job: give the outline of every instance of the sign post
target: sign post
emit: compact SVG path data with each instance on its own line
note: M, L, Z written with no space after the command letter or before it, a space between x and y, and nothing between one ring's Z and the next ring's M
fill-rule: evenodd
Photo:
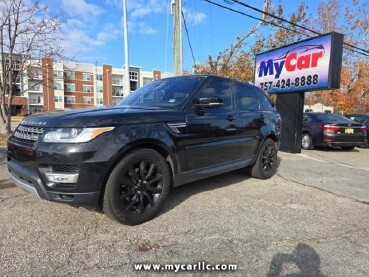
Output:
M308 91L336 89L340 87L340 81L343 46L343 35L338 33L333 32L328 34L323 35L299 42L266 52L257 54L255 64L255 85L265 91L271 94L277 94L277 110L281 114L282 120L281 150L292 153L301 153L301 148L302 126L304 99L304 92Z

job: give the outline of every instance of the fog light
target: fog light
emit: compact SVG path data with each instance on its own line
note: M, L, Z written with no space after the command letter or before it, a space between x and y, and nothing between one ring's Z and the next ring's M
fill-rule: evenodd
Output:
M63 173L45 173L45 175L49 182L58 183L77 183L78 175L80 174L76 173L71 174Z

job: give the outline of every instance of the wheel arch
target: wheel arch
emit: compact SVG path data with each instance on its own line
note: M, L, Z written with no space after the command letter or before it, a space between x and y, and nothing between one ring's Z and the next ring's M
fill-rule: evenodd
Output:
M168 146L164 145L161 141L144 139L145 140L140 140L129 144L123 147L112 160L111 166L106 174L102 185L98 205L100 209L102 207L102 203L104 196L106 184L112 172L117 165L124 157L126 155L139 149L149 149L153 150L157 152L164 158L168 165L171 177L171 186L173 185L174 173L177 168L177 164L172 156L171 157L170 151Z

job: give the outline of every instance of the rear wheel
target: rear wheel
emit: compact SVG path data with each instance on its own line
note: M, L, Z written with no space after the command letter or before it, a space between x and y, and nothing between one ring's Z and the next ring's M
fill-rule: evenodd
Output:
M107 182L103 200L103 211L109 217L119 222L130 225L134 225L142 223L151 219L160 211L169 193L170 187L170 171L163 157L156 151L149 149L140 149L130 153L119 162L112 172Z
M314 148L312 141L312 138L310 134L308 133L304 133L302 136L302 145L301 143L302 149L309 150L315 149Z
M350 146L341 146L342 151L343 150L345 150L349 151L354 149L356 147Z
M255 178L262 179L266 179L270 178L275 174L276 170L277 154L278 150L277 149L276 144L273 140L268 138L265 141L261 147L255 164L252 166L251 171L251 176Z

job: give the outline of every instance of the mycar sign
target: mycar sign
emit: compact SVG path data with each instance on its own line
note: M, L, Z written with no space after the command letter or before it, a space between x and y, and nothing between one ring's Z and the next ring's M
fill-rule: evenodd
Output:
M339 88L340 84L343 43L343 35L338 33L334 32L302 41L280 48L256 55L255 82L255 86L270 93L281 93L319 90Z

